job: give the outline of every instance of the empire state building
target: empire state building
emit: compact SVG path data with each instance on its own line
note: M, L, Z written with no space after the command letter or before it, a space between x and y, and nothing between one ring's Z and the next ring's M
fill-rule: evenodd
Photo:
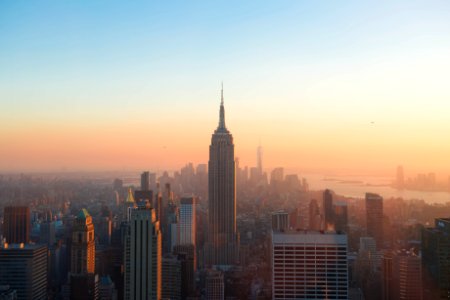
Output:
M239 243L236 225L236 197L235 166L233 138L225 124L225 113L223 99L223 86L221 94L220 117L218 127L213 133L209 150L208 177L208 203L209 207L208 224L208 240L206 246L206 253L207 265L228 266L236 264L238 260L238 253Z

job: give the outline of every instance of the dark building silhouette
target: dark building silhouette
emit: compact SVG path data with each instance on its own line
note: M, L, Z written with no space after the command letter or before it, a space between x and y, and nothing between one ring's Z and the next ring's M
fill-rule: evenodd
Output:
M22 244L5 244L0 246L0 286L5 285L9 285L12 290L16 290L17 294L17 299L47 299L47 249L46 245Z
M173 252L177 257L181 264L181 295L182 299L186 299L186 298L195 294L195 278L196 264L196 260L195 245L175 245Z
M375 239L377 248L380 249L383 247L383 198L377 194L371 193L366 193L365 197L366 207L367 235Z
M348 208L346 203L344 202L338 202L333 205L333 212L334 218L333 216L334 222L334 229L337 231L344 232L348 233Z
M450 218L441 218L435 220L435 228L422 228L422 261L424 281L424 299L448 299L450 296Z
M148 171L141 173L141 186L140 186L142 191L149 191L150 189L150 175Z
M323 201L324 221L324 226L326 231L329 226L334 226L333 213L333 203L332 192L328 189L326 189L323 193Z
M28 243L30 240L31 221L30 216L30 211L29 207L23 206L8 206L4 208L4 227L3 232L7 243L13 244Z

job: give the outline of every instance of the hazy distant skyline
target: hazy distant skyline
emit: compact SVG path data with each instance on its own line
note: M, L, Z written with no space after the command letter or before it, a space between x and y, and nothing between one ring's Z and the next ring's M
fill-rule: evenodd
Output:
M279 1L268 3L253 1L151 3L147 2L91 1L64 2L48 1L1 1L0 6L0 171L73 170L176 169L188 162L206 163L211 135L217 126L220 100L220 83L223 79L227 126L233 134L240 165L256 166L256 149L261 139L264 150L264 168L280 167L303 170L323 170L394 175L396 166L402 164L408 177L417 172L435 172L443 176L450 175L450 84L450 3L446 1L357 1L321 2Z

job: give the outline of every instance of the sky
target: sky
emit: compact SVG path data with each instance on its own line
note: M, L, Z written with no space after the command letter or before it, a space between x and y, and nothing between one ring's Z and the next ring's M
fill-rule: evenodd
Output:
M450 1L131 1L7 1L0 1L0 172L76 170L153 170L176 169L188 162L206 163L211 136L218 123L221 84L223 80L227 126L234 136L236 154L242 165L255 166L256 149L260 142L264 149L264 166L267 170L281 166L301 172L358 173L394 175L397 164L403 164L407 176L419 172L436 172L441 176L450 176Z

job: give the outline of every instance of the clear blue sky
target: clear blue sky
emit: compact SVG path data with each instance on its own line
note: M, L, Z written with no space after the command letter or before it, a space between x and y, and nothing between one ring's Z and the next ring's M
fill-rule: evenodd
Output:
M0 134L44 123L51 125L84 123L94 125L124 122L127 117L155 119L160 123L193 122L200 118L215 124L220 81L224 79L228 122L237 136L247 140L248 144L241 143L243 155L250 164L259 137L266 141L266 153L270 153L270 142L284 127L307 128L316 132L321 139L329 138L324 132L337 128L343 131L368 119L380 118L391 126L399 126L402 135L419 123L433 124L429 130L434 132L450 125L448 118L449 106L450 1L149 1L0 1L0 111ZM302 130L283 137L286 141L307 136ZM269 125L272 121L282 125L272 132ZM199 126L212 131L212 126L199 122ZM399 150L392 160L398 161L401 155ZM324 128L315 125L334 121ZM379 137L386 133L380 128Z

